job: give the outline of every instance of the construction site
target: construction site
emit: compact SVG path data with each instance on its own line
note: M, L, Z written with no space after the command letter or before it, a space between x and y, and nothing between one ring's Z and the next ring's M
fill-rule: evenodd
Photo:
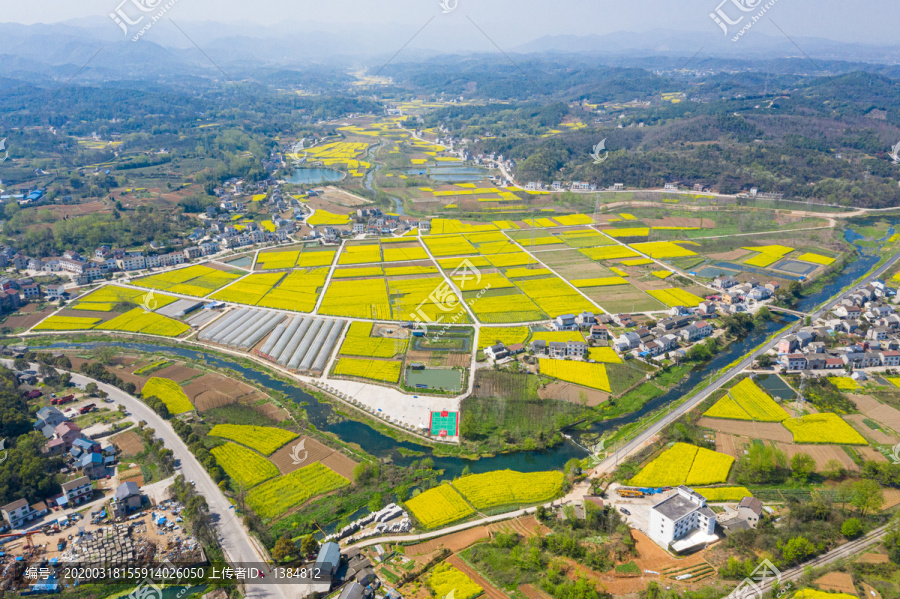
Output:
M61 528L57 522L25 533L2 536L15 538L4 545L0 555L0 591L21 590L42 582L26 577L28 568L37 567L50 576L49 583L44 579L43 584L57 585L72 584L76 581L66 579L66 569L73 567L136 567L170 562L181 565L205 564L206 557L201 545L181 526L180 506L174 502L168 501L153 508L113 522L105 518L95 524L82 520L70 520L71 525Z

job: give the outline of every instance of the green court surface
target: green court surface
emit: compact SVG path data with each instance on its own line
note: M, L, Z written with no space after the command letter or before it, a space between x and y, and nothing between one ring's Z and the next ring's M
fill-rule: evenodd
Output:
M439 436L443 430L446 432L446 436L457 436L457 412L432 412L431 423L431 435L435 436Z

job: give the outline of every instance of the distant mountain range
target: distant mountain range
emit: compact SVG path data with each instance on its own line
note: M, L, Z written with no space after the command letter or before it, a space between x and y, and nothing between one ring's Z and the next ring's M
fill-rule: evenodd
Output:
M304 70L318 65L343 68L364 67L374 71L391 59L404 42L409 42L392 62L415 62L456 55L501 55L487 33L464 20L426 27L418 34L407 25L396 24L335 30L331 25L320 24L263 26L206 22L178 22L178 27L164 18L138 42L131 42L110 19L88 18L57 24L43 25L0 24L0 77L39 83L73 77L86 81L121 80L162 80L192 75L221 77L222 70L239 79L261 68ZM735 43L719 35L712 24L708 33L658 31L584 36L554 35L526 41L503 50L508 55L548 55L558 60L570 56L654 69L654 60L667 68L691 59L691 68L722 68L736 60L741 69L754 62L793 58L892 65L900 65L900 46L880 47L842 43L816 38L794 38L797 46L785 37L772 37L755 30Z

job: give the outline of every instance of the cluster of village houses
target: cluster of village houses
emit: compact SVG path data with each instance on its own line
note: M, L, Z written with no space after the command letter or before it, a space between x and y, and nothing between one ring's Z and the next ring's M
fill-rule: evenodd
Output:
M817 371L852 370L854 378L866 380L864 369L900 367L900 316L896 312L898 296L880 280L874 280L842 298L826 315L807 326L780 339L775 350L780 366L787 371Z
M23 497L0 508L0 530L22 528L28 523L55 509L72 507L93 500L93 481L107 477L115 466L117 450L111 443L103 443L85 434L80 427L56 407L51 405L43 407L37 413L33 429L41 433L46 441L41 451L48 457L64 457L64 464L60 472L71 479L61 485L61 494L31 505ZM141 506L141 496L138 486L133 482L121 484L111 499L110 507L116 517ZM31 383L36 383L35 374L29 371L15 373L20 383L19 391L29 398L35 398L36 391ZM91 403L72 412L76 414L85 413L93 408Z

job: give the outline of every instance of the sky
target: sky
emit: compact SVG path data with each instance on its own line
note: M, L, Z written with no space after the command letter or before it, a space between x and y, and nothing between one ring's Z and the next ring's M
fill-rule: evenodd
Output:
M408 26L412 33L433 17L459 22L470 19L489 31L498 44L510 46L549 35L600 35L617 32L694 31L716 36L720 31L710 17L723 0L441 0L454 10L444 14L438 0L125 0L126 9L134 1L156 6L174 2L168 14L172 19L240 24L293 26L301 33L305 27L322 28L377 29L388 24ZM897 25L900 21L900 3L896 0L866 0L863 8L860 3L843 0L768 0L772 5L764 19L771 19L788 35L876 45L894 45L898 44ZM86 18L108 18L123 0L42 0L38 2L23 2L19 0L0 0L0 21L26 24L53 23ZM727 14L741 14L732 2L760 8L767 0L724 0L723 11ZM760 29L769 35L780 35L771 22L763 22Z

